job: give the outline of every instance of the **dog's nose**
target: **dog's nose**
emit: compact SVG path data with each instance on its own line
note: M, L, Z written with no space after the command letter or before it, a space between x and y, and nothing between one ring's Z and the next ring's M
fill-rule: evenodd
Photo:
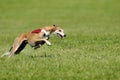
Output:
M66 35L63 36L66 37Z

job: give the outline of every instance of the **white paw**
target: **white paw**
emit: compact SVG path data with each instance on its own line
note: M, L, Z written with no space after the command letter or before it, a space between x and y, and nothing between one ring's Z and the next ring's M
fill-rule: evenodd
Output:
M47 41L47 43L46 41L47 45L49 45L50 47L51 43Z

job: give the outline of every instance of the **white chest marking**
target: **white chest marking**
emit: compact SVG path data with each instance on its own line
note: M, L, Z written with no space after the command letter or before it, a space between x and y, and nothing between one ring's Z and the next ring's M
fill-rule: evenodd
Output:
M46 33L44 34L46 35L50 35L50 32L45 30L46 29L42 29L41 33L42 32Z

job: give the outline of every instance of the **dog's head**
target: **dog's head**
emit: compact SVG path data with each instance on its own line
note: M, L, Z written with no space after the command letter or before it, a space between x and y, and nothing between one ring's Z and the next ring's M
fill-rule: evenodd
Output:
M58 37L62 39L62 38L66 37L66 36L63 29L60 27L53 25L55 27L54 34L58 36Z

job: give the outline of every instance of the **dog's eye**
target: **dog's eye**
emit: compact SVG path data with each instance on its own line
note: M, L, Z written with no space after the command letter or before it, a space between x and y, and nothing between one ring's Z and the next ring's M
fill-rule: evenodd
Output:
M58 31L61 32L61 30Z

